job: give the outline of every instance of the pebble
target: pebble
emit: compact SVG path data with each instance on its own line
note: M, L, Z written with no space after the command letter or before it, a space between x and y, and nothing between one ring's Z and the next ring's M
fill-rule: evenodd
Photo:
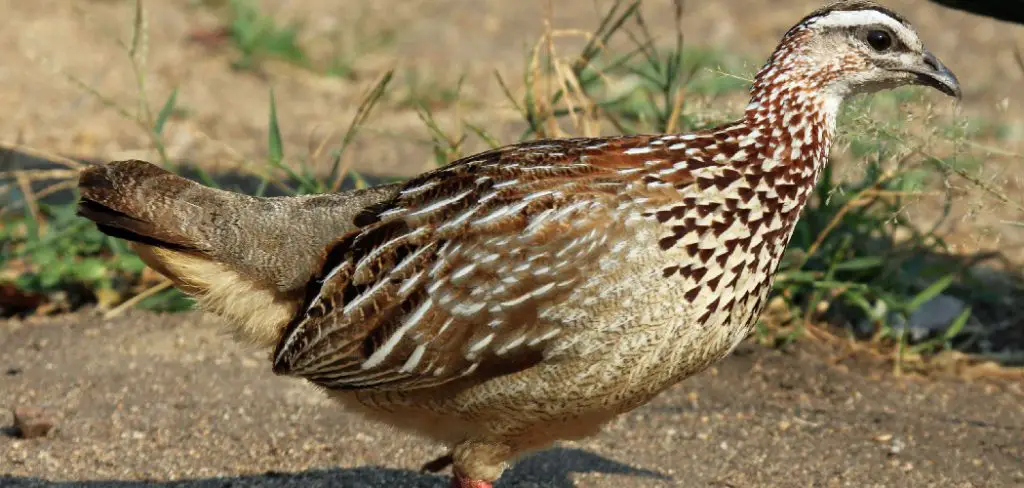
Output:
M13 410L14 420L14 427L22 438L29 439L47 436L53 430L56 425L56 421L52 415L44 409L36 407L17 407Z
M889 453L893 455L897 455L903 452L906 448L906 444L903 440L899 438L894 438L889 447Z

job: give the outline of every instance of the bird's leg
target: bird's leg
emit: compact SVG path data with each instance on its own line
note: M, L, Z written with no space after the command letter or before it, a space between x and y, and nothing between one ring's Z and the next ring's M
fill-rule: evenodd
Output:
M451 484L452 488L493 488L492 483L485 481L473 480L460 470L453 467L453 475ZM450 453L425 463L420 469L420 473L437 473L452 465L454 460L453 455Z
M452 488L493 488L492 483L500 477L506 466L506 460L514 456L514 452L507 444L490 440L464 440L453 447L451 454L453 462L452 473L453 471Z
M477 480L473 480L469 478L457 468L453 468L453 476L451 484L451 488L493 488L492 482Z

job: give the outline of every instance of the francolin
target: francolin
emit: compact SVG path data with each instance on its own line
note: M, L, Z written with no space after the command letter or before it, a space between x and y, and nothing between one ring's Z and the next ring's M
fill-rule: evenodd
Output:
M449 454L427 465L437 470L453 463L454 487L490 487L512 459L560 440L596 434L601 425L725 357L751 331L772 287L773 277L800 214L829 155L841 102L852 95L912 84L927 85L953 97L961 95L957 78L927 49L904 17L867 1L843 1L814 11L788 31L754 80L748 105L739 120L716 128L683 134L542 140L516 144L467 157L402 183L337 194L261 199L205 187L141 161L123 161L92 167L82 172L80 213L108 234L131 241L145 262L198 300L200 307L226 318L238 338L270 349L273 372L308 379L346 406L375 419L448 444Z

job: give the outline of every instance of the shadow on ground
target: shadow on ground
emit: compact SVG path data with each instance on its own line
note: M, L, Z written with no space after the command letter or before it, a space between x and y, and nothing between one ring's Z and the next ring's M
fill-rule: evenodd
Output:
M0 476L0 486L15 488L40 487L139 488L148 487L203 488L221 488L250 486L273 487L287 487L294 486L311 487L326 486L351 488L389 486L393 487L432 488L449 487L448 478L442 475L424 474L409 470L374 467L319 469L293 473L272 472L249 476L223 477L166 482L103 480L56 482L34 477ZM580 449L566 448L553 448L525 458L508 470L496 486L500 488L527 487L574 488L572 473L593 473L622 475L666 481L672 479L658 472L633 467Z

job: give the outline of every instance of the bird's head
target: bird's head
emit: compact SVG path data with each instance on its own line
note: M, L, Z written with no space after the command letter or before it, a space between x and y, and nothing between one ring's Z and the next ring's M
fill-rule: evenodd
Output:
M937 59L924 45L915 29L902 16L874 2L848 0L831 4L811 13L786 33L768 65L759 73L757 83L785 84L814 83L813 87L842 98L851 95L908 85L923 85L932 87L948 95L960 98L961 90L956 76Z

